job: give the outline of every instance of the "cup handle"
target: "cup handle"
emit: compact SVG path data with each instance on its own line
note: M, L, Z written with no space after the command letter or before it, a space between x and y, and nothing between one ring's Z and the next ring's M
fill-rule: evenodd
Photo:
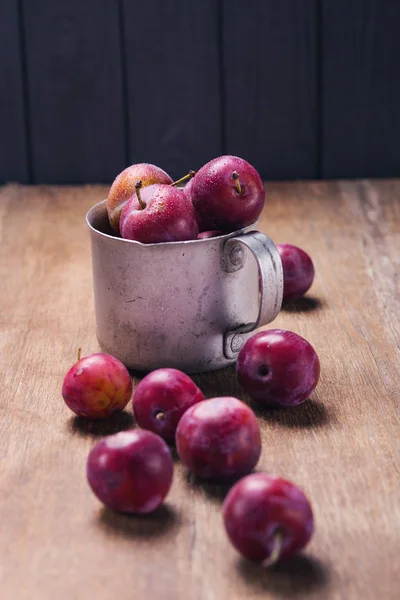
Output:
M226 272L235 272L244 266L246 255L246 248L250 250L257 262L259 278L259 312L255 322L243 325L226 333L224 337L224 353L227 359L235 359L246 341L250 336L249 334L259 327L269 323L275 319L281 308L283 292L283 272L281 259L276 246L268 236L258 231L251 231L242 235L230 238L226 241L223 251L223 267Z

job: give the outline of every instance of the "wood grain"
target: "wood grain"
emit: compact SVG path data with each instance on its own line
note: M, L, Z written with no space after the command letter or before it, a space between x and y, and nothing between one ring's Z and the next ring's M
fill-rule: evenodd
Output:
M304 554L269 571L241 560L229 545L222 527L220 507L226 488L201 483L186 474L177 460L173 487L164 508L152 516L137 519L116 515L100 507L85 482L85 461L90 448L100 436L133 425L130 409L110 422L92 425L71 416L60 396L62 380L81 345L86 353L96 351L89 241L84 220L85 211L107 193L101 185L75 188L5 186L0 192L1 253L0 278L3 283L0 305L1 346L0 493L0 587L3 600L103 599L214 600L303 598L360 600L397 600L400 580L396 562L400 532L399 493L399 398L400 359L399 287L400 181L267 184L268 202L259 226L277 242L292 242L305 248L315 260L316 280L307 297L282 311L273 325L298 331L314 345L321 359L322 373L316 392L302 406L284 411L256 409L262 429L263 451L258 470L273 471L294 480L305 489L314 506L317 533ZM245 399L231 369L195 377L208 395L233 394Z
M34 183L84 183L88 181L109 182L125 167L127 159L126 152L120 34L118 3L111 0L98 1L94 0L71 0L67 2L46 2L42 0L22 0L27 64L27 80Z
M398 150L398 141L400 134L400 117L398 108L400 101L400 82L397 76L400 53L400 39L398 35L400 23L400 4L392 0L384 2L380 0L358 0L351 2L344 0L324 0L321 4L321 34L322 112L322 176L327 178L334 177L389 177L398 176L400 168L400 158Z
M220 87L219 16L218 3L212 0L193 2L150 0L140 3L123 0L123 22L128 100L129 157L131 163L147 161L158 165L169 172L173 178L181 177L192 169L197 170L207 161L222 154L222 136Z
M264 178L275 179L314 178L317 174L317 141L319 122L317 106L317 3L313 0L254 0L249 3L242 0L223 0L223 25L224 105L226 153L242 156L254 164Z
M0 5L0 130L1 134L0 153L0 182L13 181L28 183L29 179L28 158L26 132L26 108L24 94L23 71L23 59L20 20L18 4L15 0L1 0Z

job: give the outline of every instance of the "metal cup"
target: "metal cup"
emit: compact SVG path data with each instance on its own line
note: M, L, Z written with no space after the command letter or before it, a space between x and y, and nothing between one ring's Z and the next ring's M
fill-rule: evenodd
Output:
M86 218L91 236L95 307L98 340L101 350L118 358L131 370L148 371L163 367L177 368L189 373L209 371L221 368L233 363L246 340L256 328L273 321L282 306L283 276L281 260L274 243L263 233L247 228L215 238L147 245L113 236L108 221L105 200L90 208Z

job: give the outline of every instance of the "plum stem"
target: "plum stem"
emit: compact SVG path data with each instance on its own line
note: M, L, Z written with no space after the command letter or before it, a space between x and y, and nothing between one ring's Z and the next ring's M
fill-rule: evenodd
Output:
M269 557L268 557L262 562L262 566L266 568L271 566L275 564L279 559L282 548L283 538L283 533L281 529L278 529L274 535L273 546L272 551Z
M81 358L82 347L81 349L81 347L78 348L77 356L77 360L78 362Z
M157 420L161 421L165 420L165 413L161 411L158 411L155 416Z
M140 210L143 210L146 206L141 197L140 189L142 188L142 182L140 179L135 185L136 194L138 199Z
M232 174L232 178L234 179L236 188L238 194L241 194L242 192L242 188L239 179L239 175L235 170Z
M189 179L193 178L196 173L195 171L191 170L190 172L181 178L174 182L169 185L174 186L181 184L182 183L183 183Z

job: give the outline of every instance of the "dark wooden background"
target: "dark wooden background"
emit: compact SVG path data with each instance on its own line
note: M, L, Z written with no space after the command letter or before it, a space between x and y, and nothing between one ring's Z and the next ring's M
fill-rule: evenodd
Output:
M155 162L176 177L222 153L238 154L253 162L265 179L400 176L400 94L400 1L391 0L148 0L0 0L0 182L55 183L108 182L128 164L140 161Z

